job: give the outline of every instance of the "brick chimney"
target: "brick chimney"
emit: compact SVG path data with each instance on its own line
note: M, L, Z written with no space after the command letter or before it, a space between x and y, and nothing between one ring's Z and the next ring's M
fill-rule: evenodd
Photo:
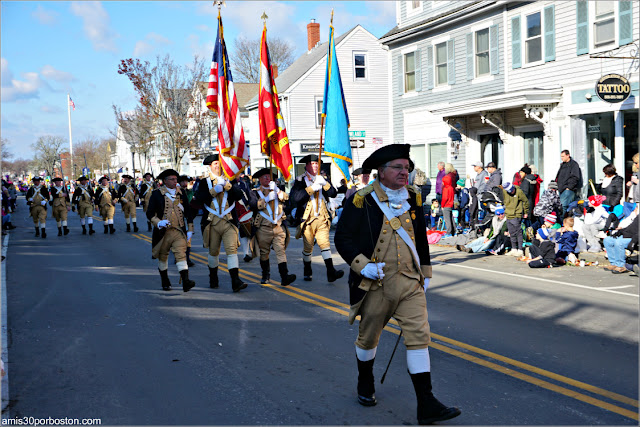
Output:
M274 80L278 77L278 65L274 64L272 64L272 76Z
M315 19L311 19L311 22L307 25L308 45L308 51L310 51L319 43L320 39L320 24L315 22Z

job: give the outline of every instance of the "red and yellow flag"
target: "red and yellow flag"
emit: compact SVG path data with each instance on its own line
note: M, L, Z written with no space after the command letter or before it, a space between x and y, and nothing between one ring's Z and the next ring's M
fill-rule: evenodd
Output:
M267 44L266 27L265 24L262 35L260 60L261 64L260 78L259 109L258 107L261 144L261 152L267 155L282 174L285 180L289 181L291 177L293 165L292 158L284 121L281 111L271 65L269 52Z

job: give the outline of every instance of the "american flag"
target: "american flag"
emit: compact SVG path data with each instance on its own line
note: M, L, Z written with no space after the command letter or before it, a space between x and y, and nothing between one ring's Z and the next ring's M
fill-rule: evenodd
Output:
M69 106L71 106L75 112L75 105L71 97L69 97Z
M223 35L223 27L220 12L218 18L218 32L213 54L208 88L206 100L206 104L209 109L218 113L218 133L220 162L225 175L230 179L236 178L245 168L248 163L248 152L245 141L240 115L227 53Z

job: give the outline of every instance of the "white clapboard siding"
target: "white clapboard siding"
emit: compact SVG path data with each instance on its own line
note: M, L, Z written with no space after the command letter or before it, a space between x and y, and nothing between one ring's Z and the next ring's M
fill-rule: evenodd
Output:
M408 1L400 1L400 8L399 27L402 28L410 26L458 8L471 2L465 0L447 1L442 1L422 0L422 10L416 13L411 14L408 17Z

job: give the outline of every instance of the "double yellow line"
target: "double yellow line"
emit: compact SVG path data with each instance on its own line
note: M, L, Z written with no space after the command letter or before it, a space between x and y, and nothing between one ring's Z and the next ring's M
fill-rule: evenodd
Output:
M430 347L471 362L546 389L618 414L638 421L638 400L631 398L542 369L438 334L431 333L432 340ZM272 280L267 284L260 284L261 275L240 269L240 277L257 283L264 287L321 307L346 317L349 313L349 305L331 299L293 286L281 287L279 282ZM395 319L391 319L385 330L399 336L400 330ZM207 256L192 252L189 256L203 264L207 264ZM151 237L144 234L133 234L132 236L146 242L151 242ZM583 391L615 402L611 403L583 393ZM637 409L631 411L617 404L623 404ZM225 264L221 263L219 268L224 271L228 271Z

